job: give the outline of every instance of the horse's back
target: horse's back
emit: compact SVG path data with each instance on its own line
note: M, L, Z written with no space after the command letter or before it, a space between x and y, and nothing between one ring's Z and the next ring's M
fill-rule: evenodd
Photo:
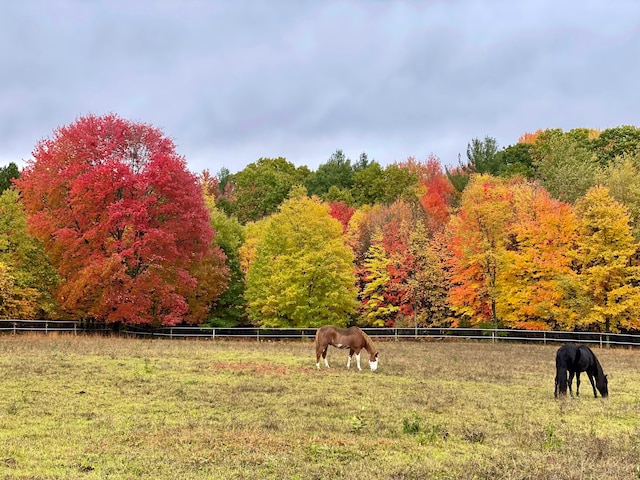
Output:
M556 367L563 367L571 370L579 358L579 350L577 346L573 344L566 344L561 347L557 350L556 357Z
M581 360L582 365L585 370L588 368L593 369L594 373L598 368L599 362L595 354L589 347L585 346L580 346L579 350L580 354Z
M330 343L338 336L344 335L346 329L339 328L332 325L326 325L317 329L316 334L316 342Z
M355 338L357 344L362 343L358 340L363 337L364 333L359 327L353 326L346 328L342 328L331 325L326 325L319 328L316 332L316 342L326 343L330 344L334 343L347 344L351 344Z

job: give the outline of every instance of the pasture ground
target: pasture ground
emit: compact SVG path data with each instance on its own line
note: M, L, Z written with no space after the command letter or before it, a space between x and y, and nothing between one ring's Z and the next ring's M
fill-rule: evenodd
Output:
M553 398L555 346L461 342L379 342L380 369L372 374L365 359L362 372L345 370L346 351L330 348L331 369L317 372L312 342L199 341L20 335L0 337L0 479L358 479L640 479L640 351L624 349L594 349L609 377L610 398L595 400L585 374L580 398L557 400Z

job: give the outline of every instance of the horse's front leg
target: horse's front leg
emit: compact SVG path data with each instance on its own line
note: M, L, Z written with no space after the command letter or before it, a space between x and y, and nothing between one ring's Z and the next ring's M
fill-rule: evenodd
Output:
M594 398L597 398L597 393L594 378L591 374L587 372L588 376L589 379L593 390Z
M358 352L357 354L356 352L356 355L357 367L360 372L362 369L361 370L360 357L360 353L362 352Z
M571 397L573 397L572 386L575 373L571 371L569 373L568 383L568 387L569 391Z
M354 350L350 348L347 363L347 369L350 369L351 359L354 353Z
M576 375L576 396L579 396L580 380L580 372L577 372Z

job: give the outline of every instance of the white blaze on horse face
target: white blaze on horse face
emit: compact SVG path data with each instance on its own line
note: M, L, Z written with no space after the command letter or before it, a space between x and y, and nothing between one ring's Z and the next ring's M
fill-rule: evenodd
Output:
M378 366L378 361L377 356L375 361L370 361L369 363L371 371L376 371Z

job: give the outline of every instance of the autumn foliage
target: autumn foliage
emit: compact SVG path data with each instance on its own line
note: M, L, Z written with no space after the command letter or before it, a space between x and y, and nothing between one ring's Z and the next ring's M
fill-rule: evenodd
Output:
M12 175L0 200L0 312L6 316L72 318L127 324L169 325L186 322L223 326L312 327L324 324L411 327L462 327L621 331L640 330L640 128L628 126L605 129L548 129L524 134L516 144L499 150L495 138L474 139L467 146L467 162L444 167L435 155L382 165L363 154L354 164L339 150L315 172L282 158L262 158L233 174L223 167L213 176L206 169L197 180L171 142L156 128L109 116L86 116L39 142L16 183L19 191L10 188Z
M536 139L542 132L542 130L540 129L533 133L527 132L520 136L518 140L518 143L531 144L535 143Z
M225 288L228 274L224 256L218 248L211 248L214 235L201 191L194 175L188 172L184 159L176 153L173 143L158 130L147 125L129 122L114 115L81 117L73 124L56 129L52 137L38 143L18 182L32 233L44 243L45 250L62 278L58 299L61 309L77 318L132 324L172 325L183 321L199 322L203 320L208 306Z

